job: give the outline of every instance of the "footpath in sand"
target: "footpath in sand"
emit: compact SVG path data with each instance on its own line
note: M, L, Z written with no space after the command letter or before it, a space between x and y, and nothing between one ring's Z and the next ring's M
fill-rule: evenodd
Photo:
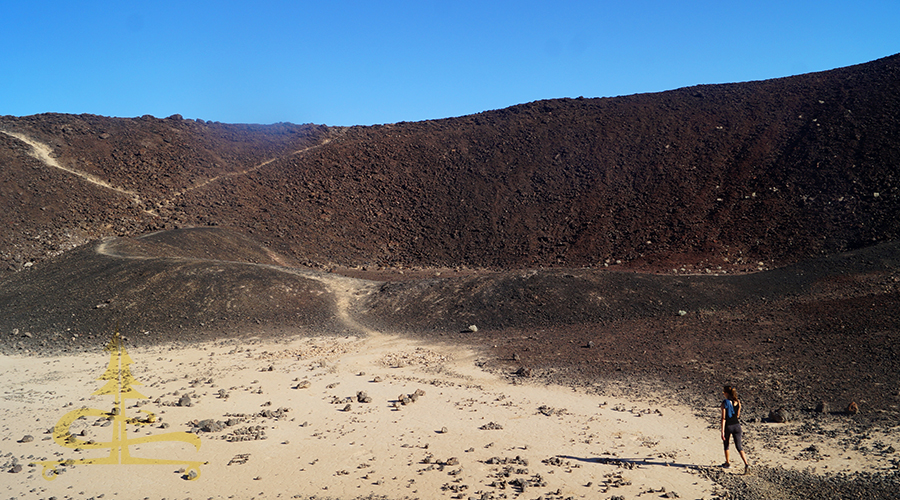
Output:
M128 349L132 387L147 398L125 399L125 417L144 421L125 424L124 440L189 433L199 436L199 450L186 441L162 440L122 446L123 456L182 461L186 464L61 464L55 474L33 463L110 456L109 450L61 446L54 438L54 428L65 414L86 406L111 413L77 419L63 431L65 438L94 444L109 442L114 420L112 395L91 395L103 386L111 355L99 345L96 354L58 357L0 357L1 497L23 499L180 498L351 498L382 495L389 498L608 498L616 494L629 498L710 498L718 488L698 473L697 468L715 465L723 460L717 428L685 407L658 400L631 402L568 388L515 383L480 370L475 354L452 346L426 345L398 337L382 336L305 338L282 342L250 340L213 342L188 348L172 346Z

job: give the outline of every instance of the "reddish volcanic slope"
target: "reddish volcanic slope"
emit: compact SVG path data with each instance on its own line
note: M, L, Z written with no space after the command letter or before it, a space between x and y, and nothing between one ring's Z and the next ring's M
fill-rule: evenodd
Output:
M666 92L612 98L547 100L452 119L342 129L308 125L243 126L149 117L130 119L59 115L0 118L0 130L25 134L48 145L64 166L99 177L130 195L84 183L29 156L29 145L0 133L0 195L4 232L0 239L0 258L8 270L101 235L134 235L153 229L214 224L250 231L264 243L309 264L523 268L539 266L581 266L620 262L633 268L666 270L682 265L744 270L787 263L895 239L900 231L898 177L900 166L900 55L856 66L768 81L690 87Z

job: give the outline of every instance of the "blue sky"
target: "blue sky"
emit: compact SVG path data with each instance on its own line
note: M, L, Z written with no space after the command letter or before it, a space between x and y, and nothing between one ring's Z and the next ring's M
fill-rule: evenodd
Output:
M88 113L110 116L173 115L232 123L310 122L331 125L363 125L459 116L541 99L564 97L604 97L665 90L698 84L768 79L861 63L900 52L900 1L688 1L525 1L366 2L246 1L30 1L4 2L0 14L0 115L27 115L45 112Z

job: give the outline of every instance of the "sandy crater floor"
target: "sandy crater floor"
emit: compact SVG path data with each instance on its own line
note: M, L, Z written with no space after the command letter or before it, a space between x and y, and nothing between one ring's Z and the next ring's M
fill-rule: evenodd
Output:
M45 498L303 498L309 496L352 498L369 494L413 498L607 498L612 495L659 497L674 490L680 498L710 498L718 488L697 473L696 467L713 466L723 461L717 426L687 408L649 394L644 401L629 401L569 388L537 385L525 378L517 384L479 369L475 355L458 347L423 344L399 337L381 336L300 339L289 342L225 341L190 347L130 348L131 372L142 385L134 386L147 400L126 400L126 416L157 415L153 425L128 425L128 438L192 430L191 422L209 419L233 424L215 432L200 432L200 451L183 442L169 441L130 445L131 456L206 462L195 480L185 480L183 468L171 465L74 465L48 482L32 461L106 456L107 450L76 450L58 445L48 432L65 413L82 406L111 410L111 396L94 396L110 358L99 345L96 354L53 358L0 357L1 464L0 498ZM779 441L776 446L755 439L757 424L744 425L748 452L753 462L801 467L812 465L795 458L809 443ZM818 443L817 467L832 471L876 470L883 463L833 446L837 439ZM81 440L109 441L110 428L104 418L86 417L70 427ZM398 400L419 390L425 393L406 405ZM715 415L717 395L710 395L710 415ZM191 406L177 406L185 393L191 397ZM358 402L361 390L372 402ZM20 472L7 472L19 463Z

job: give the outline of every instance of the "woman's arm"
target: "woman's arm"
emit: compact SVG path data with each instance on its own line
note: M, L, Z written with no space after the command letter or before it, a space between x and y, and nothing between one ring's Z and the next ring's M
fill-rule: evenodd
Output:
M741 414L742 405L739 399L738 401L737 399L735 407L735 411L736 417L738 417L739 418Z
M726 409L723 401L723 403L721 407L721 438L724 442L725 438L725 434L726 416Z

